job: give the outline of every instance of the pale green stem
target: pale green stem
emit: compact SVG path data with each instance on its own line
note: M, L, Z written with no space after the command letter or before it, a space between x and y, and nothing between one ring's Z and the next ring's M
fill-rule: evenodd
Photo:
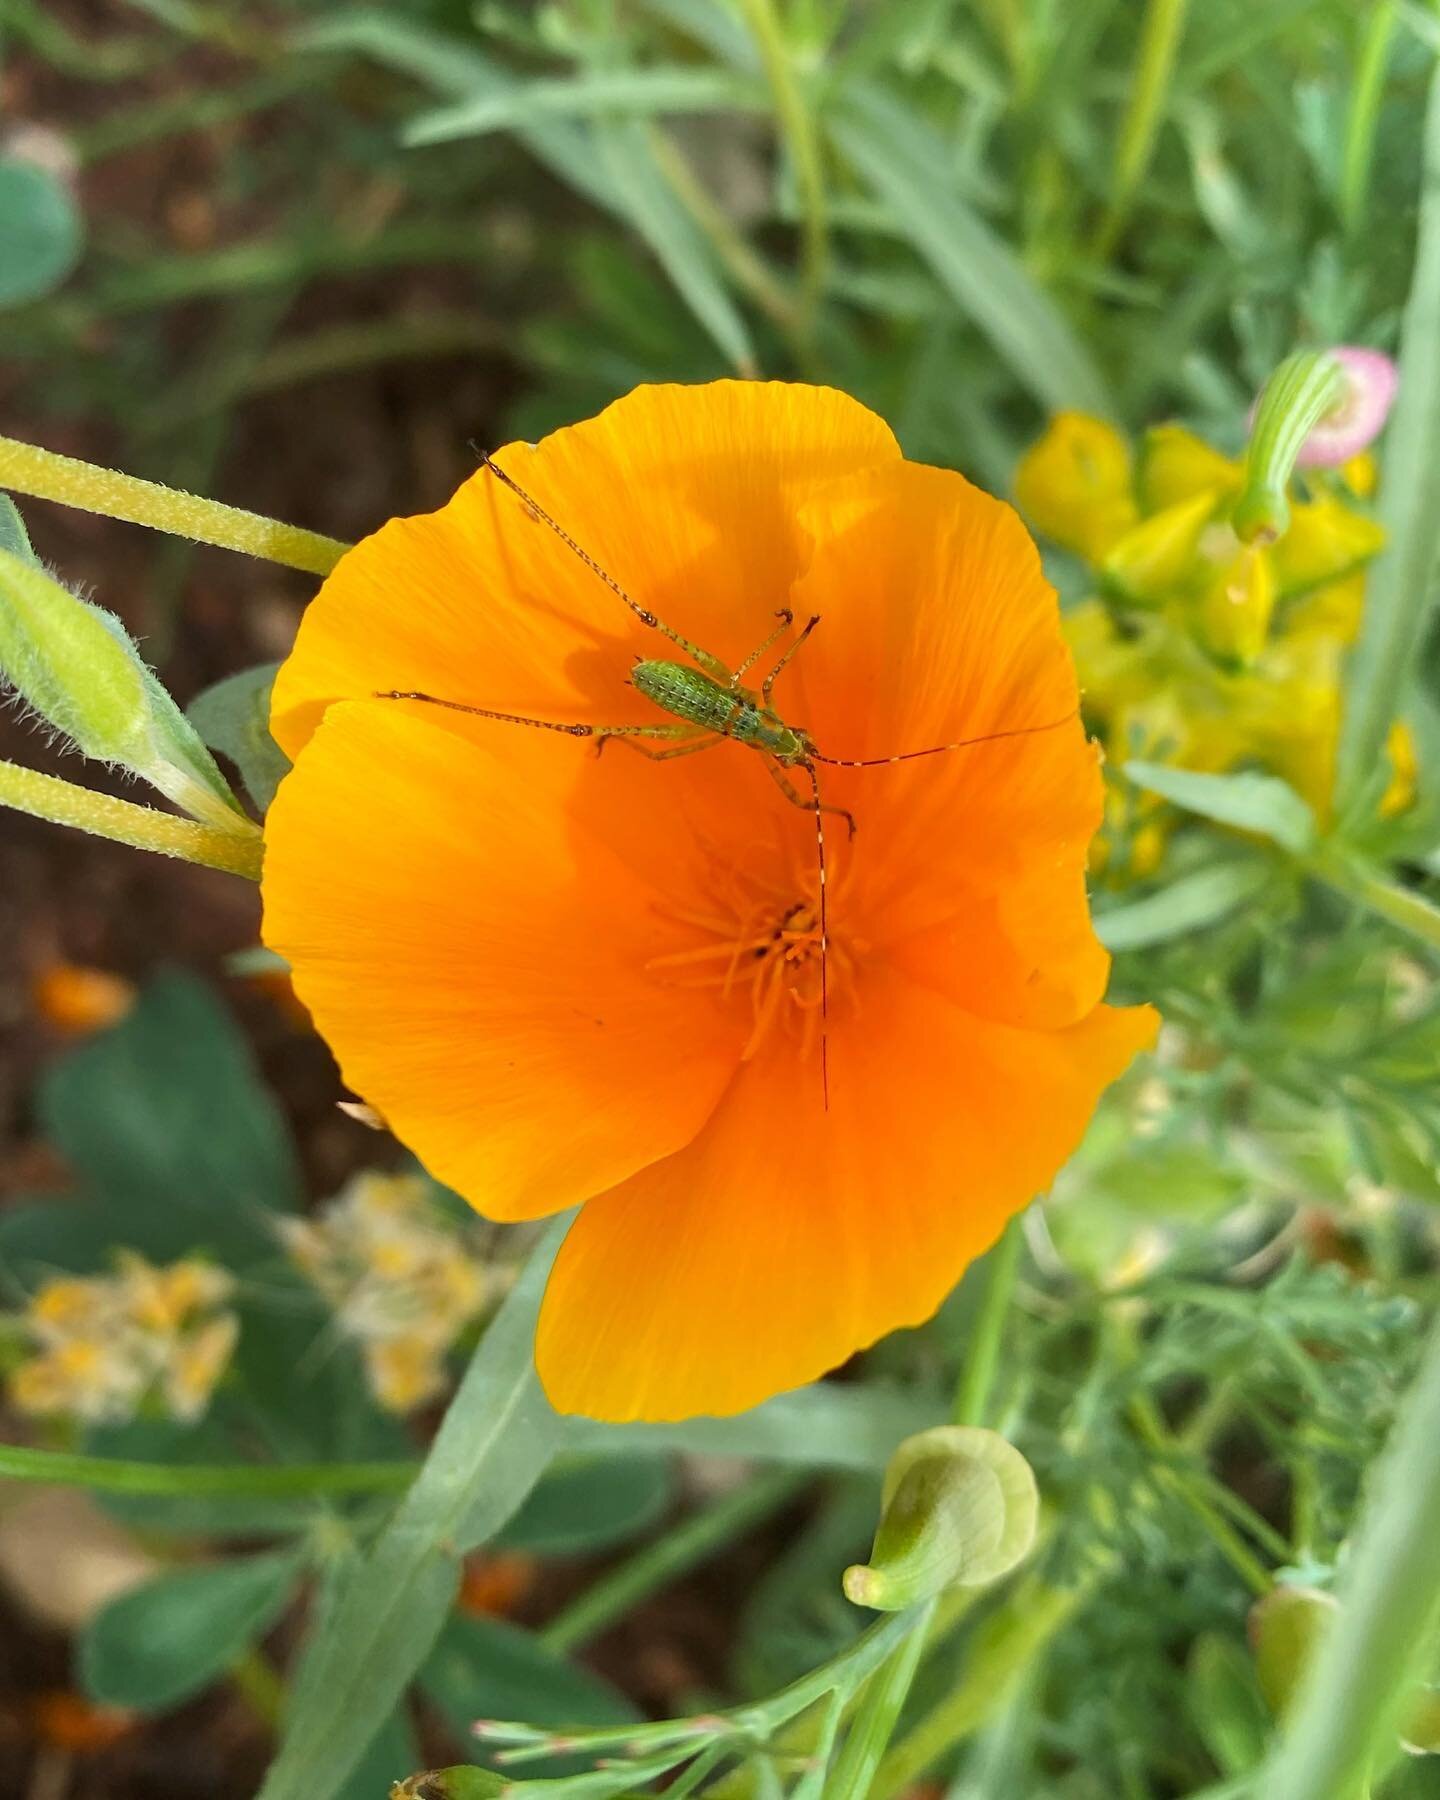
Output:
M259 880L263 840L257 827L244 834L234 829L220 830L90 790L56 777L9 763L0 763L0 803L31 815L142 849Z
M28 1446L0 1445L0 1479L75 1486L101 1492L187 1498L273 1499L333 1494L390 1492L404 1488L414 1476L419 1464L405 1461L348 1464L332 1463L275 1465L163 1464L53 1451Z
M1097 261L1106 258L1114 246L1134 196L1150 162L1187 13L1188 0L1149 0L1141 33L1140 46L1126 114L1118 140L1110 201L1092 248Z
M1431 951L1440 950L1440 909L1419 892L1398 885L1361 861L1337 848L1328 846L1306 863L1308 872L1327 885L1393 924Z
M1362 629L1348 673L1340 754L1341 805L1344 812L1370 787L1392 720L1404 702L1431 611L1440 539L1440 67L1438 63L1431 82L1425 132L1419 229L1414 271L1403 323L1397 398L1385 442L1385 469L1378 509L1387 544L1369 574Z
M933 1598L916 1611L916 1628L870 1678L857 1715L835 1767L824 1788L825 1800L866 1800L882 1758L892 1738L927 1645L929 1628L936 1604Z
M1014 1293L1023 1232L1019 1220L1013 1218L977 1272L985 1285L970 1338L966 1346L953 1409L953 1420L957 1425L982 1426L986 1425L991 1389L1002 1343L1005 1319Z
M828 225L823 162L817 123L796 78L789 47L774 0L740 0L741 7L760 50L781 130L793 160L803 215L803 244L804 252L802 337L813 342L817 312L824 289L828 254Z
M1337 1596L1342 1611L1305 1677L1276 1756L1257 1787L1267 1800L1353 1800L1398 1757L1398 1730L1433 1647L1433 1633L1440 1609L1440 1356L1440 1326L1436 1327L1382 1457L1368 1475L1368 1496Z
M1231 521L1236 535L1244 542L1272 543L1286 531L1290 518L1287 490L1300 452L1312 429L1341 403L1346 393L1346 376L1340 365L1327 352L1301 351L1288 358L1272 373L1260 396L1246 458L1244 483L1232 509Z
M1395 0L1374 0L1357 59L1345 130L1339 189L1339 212L1347 234L1354 234L1360 225L1368 193L1378 117L1392 38L1399 14Z
M0 488L53 501L197 541L226 548L314 574L327 575L348 547L339 541L210 500L61 455L16 440L0 437Z
M1273 1585L1273 1574L1253 1553L1199 1484L1188 1480L1184 1472L1168 1463L1157 1463L1152 1469L1152 1476L1186 1504L1205 1527L1220 1552L1257 1597L1266 1595ZM1129 1404L1130 1417L1147 1446L1162 1456L1173 1454L1182 1447L1164 1427L1148 1396L1138 1396Z
M789 1469L765 1474L730 1492L603 1576L538 1633L541 1644L558 1653L569 1653L596 1636L650 1593L711 1556L795 1495L809 1478Z
M1061 1590L1032 1577L1018 1587L978 1636L967 1666L959 1680L882 1761L871 1789L871 1800L886 1800L908 1788L930 1768L1003 1708L1022 1676L1074 1614L1089 1590L1087 1584Z

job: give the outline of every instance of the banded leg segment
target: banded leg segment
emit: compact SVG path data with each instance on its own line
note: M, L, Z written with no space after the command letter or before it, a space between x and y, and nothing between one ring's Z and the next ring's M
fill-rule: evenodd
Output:
M601 744L608 739L656 738L667 739L690 735L698 728L681 725L599 725L550 721L524 715L518 715L434 696L424 692L391 690L374 693L372 697L381 700L414 701L486 719L556 732L580 738L597 738Z
M829 949L826 845L822 815L828 812L845 817L852 837L855 831L855 818L845 809L827 805L822 802L817 771L809 761L797 765L805 770L810 783L812 797L808 800L794 788L781 764L766 756L765 767L789 802L813 814L816 838L821 989L821 1055L822 1091L825 1110L829 1110L828 1047L828 957Z
M817 615L810 618L795 640L788 646L762 683L761 693L764 704L769 705L773 688L777 679L820 622L820 617Z
M723 736L701 731L694 726L654 727L649 735L668 735L679 739L691 737L692 741L677 742L671 749L650 749L637 741L638 733L611 733L601 728L596 746L597 756L603 749L605 743L612 734L620 743L642 755L652 762L665 762L709 749L724 741Z
M742 678L793 624L793 612L787 607L775 613L779 623L753 651L735 668L730 677L729 684L732 688L738 686Z
M655 629L676 644L707 674L719 682L729 684L732 673L723 661L693 643L647 608L641 605L550 515L510 476L487 453L478 452L483 466L519 499L530 515L551 529L558 537L622 602L645 626Z

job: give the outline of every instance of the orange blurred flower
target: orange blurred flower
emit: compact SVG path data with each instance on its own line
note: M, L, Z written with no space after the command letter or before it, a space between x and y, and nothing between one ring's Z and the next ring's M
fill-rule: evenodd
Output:
M1109 961L1090 928L1083 867L1102 807L1097 755L1077 720L890 768L823 770L826 802L854 810L859 834L830 831L829 1110L817 1058L818 892L814 824L775 791L754 753L732 742L661 768L614 747L601 761L569 737L374 696L400 688L554 721L594 725L662 719L624 681L633 658L670 649L496 479L482 469L435 515L392 521L346 556L309 610L276 686L271 727L296 762L269 814L264 939L283 956L347 1080L442 1179L494 1219L529 1219L586 1202L557 1259L538 1328L537 1365L557 1407L612 1419L734 1412L822 1373L893 1328L922 1321L1077 1144L1102 1089L1155 1034L1152 1011L1101 1006ZM780 679L774 703L831 757L865 758L1064 720L1077 710L1076 681L1034 547L1015 514L953 473L906 462L884 422L838 392L792 384L722 383L639 389L595 419L499 454L500 465L648 608L732 667L772 631L778 608L823 621Z
M118 1023L130 1011L136 995L133 985L121 977L97 968L55 960L40 970L31 982L34 1007L42 1018L56 1030L69 1035L82 1035L101 1030Z

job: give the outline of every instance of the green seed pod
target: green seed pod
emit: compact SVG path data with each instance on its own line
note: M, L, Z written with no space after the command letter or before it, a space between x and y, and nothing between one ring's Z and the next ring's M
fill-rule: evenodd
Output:
M1401 1733L1402 1748L1411 1755L1427 1755L1440 1754L1440 1687L1426 1686L1416 1697Z
M1332 1595L1314 1588L1280 1584L1256 1603L1249 1616L1249 1631L1258 1682L1273 1715L1283 1719L1310 1664L1340 1609Z
M390 1790L390 1800L493 1800L513 1784L492 1771L469 1765L458 1765L444 1769L420 1773L393 1784Z
M125 768L144 778L195 817L229 830L253 830L200 739L143 661L117 619L70 593L33 561L11 548L0 547L0 674L30 706L86 756Z
M951 1585L982 1586L1000 1578L1018 1564L1034 1543L1038 1517L1038 1494L1032 1470L1021 1454L995 1432L966 1427L941 1427L912 1436L897 1448L887 1471L882 1498L882 1513L868 1565L854 1565L844 1573L844 1590L853 1603L884 1611L899 1610L930 1598Z

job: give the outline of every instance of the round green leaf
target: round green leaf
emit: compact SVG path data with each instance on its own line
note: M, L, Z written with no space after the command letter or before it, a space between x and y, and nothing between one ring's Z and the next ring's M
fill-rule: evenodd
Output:
M72 194L56 176L34 164L14 158L0 159L0 305L14 306L43 297L67 276L79 258L82 241L82 218Z

